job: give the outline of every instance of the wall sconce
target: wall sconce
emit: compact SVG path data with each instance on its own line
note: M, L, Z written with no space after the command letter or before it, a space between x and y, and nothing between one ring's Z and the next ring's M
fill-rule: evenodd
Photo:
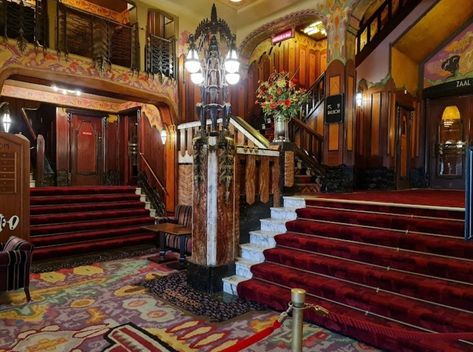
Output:
M2 103L0 104L0 108L6 105L6 107L3 112L1 120L3 129L5 133L8 133L12 124L12 119L11 119L7 101Z
M167 133L166 129L163 128L161 132L161 136L162 144L165 145L166 143L167 137Z
M359 93L356 93L355 97L356 105L357 107L361 107L363 103L363 96L361 92L357 92Z

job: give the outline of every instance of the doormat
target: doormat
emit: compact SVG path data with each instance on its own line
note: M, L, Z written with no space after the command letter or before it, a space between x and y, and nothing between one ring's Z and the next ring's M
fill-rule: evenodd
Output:
M105 335L105 339L111 343L111 346L105 348L102 352L141 352L145 351L152 352L178 352L155 336L149 333L145 330L130 322L116 327L112 329Z
M212 322L220 322L228 320L253 310L264 310L264 307L255 303L242 300L238 298L233 298L226 303L221 295L212 294L196 290L187 284L186 272L179 272L167 276L144 282L143 286L149 288L151 292L160 298L170 303L195 315L206 317Z

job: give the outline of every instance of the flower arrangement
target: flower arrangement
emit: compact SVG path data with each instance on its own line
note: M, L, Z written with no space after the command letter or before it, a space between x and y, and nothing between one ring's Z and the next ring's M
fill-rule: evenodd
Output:
M269 77L267 81L259 81L259 85L256 92L256 104L260 105L263 111L266 116L271 115L277 120L288 121L297 115L302 104L306 102L307 98L306 90L302 88L297 88L294 80L289 78L289 73L285 72L273 72Z

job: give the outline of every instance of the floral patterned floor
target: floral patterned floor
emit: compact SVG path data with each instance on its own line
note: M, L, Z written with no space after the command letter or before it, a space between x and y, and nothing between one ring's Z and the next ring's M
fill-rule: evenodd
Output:
M271 324L278 314L272 311L252 312L223 323L212 323L171 306L150 293L144 287L135 285L144 279L148 280L169 273L167 268L149 261L142 257L98 263L50 272L32 274L31 292L33 301L26 305L23 290L0 294L0 352L88 352L101 351L110 344L102 337L110 328L130 321L152 333L179 351L206 351L217 352L241 339L250 335ZM373 348L307 323L304 328L305 338L304 347L306 351L350 352L361 351L376 351ZM252 346L248 351L290 351L290 320L287 320L284 326L267 339Z

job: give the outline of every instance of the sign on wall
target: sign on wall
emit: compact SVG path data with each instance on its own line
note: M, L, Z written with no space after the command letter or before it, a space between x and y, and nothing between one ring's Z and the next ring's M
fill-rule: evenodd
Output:
M338 95L328 96L325 102L325 123L339 123L344 121L344 97L342 93Z
M294 29L292 28L290 28L283 31L272 36L272 43L273 45L283 41L294 37Z

